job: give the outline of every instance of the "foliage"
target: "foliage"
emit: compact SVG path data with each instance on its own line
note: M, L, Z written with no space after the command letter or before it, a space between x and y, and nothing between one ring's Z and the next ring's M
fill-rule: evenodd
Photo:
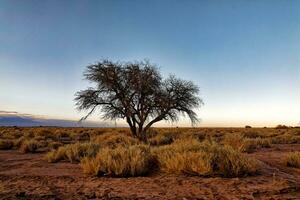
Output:
M99 107L105 119L116 119L121 118L125 119L129 126L133 135L141 139L146 140L146 133L153 124L162 120L177 121L180 114L186 114L194 124L198 121L197 116L193 109L199 107L203 102L197 95L199 91L198 87L191 82L179 79L172 75L168 79L163 79L160 73L155 66L147 61L137 62L115 62L107 60L103 60L99 62L88 66L84 76L87 80L96 84L96 87L91 87L85 90L82 90L76 93L77 108L80 110L86 110L90 112L82 119L85 119Z

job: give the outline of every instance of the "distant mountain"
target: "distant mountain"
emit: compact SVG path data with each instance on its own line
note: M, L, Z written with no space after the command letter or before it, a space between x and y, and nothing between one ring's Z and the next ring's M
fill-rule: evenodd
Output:
M88 127L104 127L111 126L111 124L109 123L100 122L100 123L86 121L82 122L80 122L73 120L50 119L39 118L31 116L23 116L17 113L11 114L7 114L1 115L1 112L0 115L0 126L26 126L24 127L33 126L51 126L72 127L83 127L81 126Z
M28 118L26 118L18 116L0 116L0 126L39 126L42 124L32 119Z

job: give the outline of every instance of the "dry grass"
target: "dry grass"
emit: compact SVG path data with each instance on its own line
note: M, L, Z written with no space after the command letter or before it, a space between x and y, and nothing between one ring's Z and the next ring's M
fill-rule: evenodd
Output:
M244 144L244 137L240 134L235 133L233 134L229 134L225 135L224 139L222 140L222 144L230 146L234 149L240 151L242 151Z
M287 134L283 134L281 135L277 135L279 136L272 137L272 143L275 144L297 144L295 143L299 144L300 142L300 136L298 135Z
M250 153L255 151L260 148L270 148L272 144L271 139L263 138L256 138L252 139L246 138L248 139L244 139L243 144L240 150L243 152L245 152Z
M288 154L286 158L286 165L290 167L300 168L300 152L292 152Z
M234 149L241 152L245 152L250 153L255 151L259 149L260 148L270 148L272 144L272 140L268 138L265 138L255 137L259 135L252 135L252 137L250 137L246 134L248 137L244 137L245 135L245 133L243 134L244 135L235 133L236 134L231 134L225 135L224 139L222 140L222 144L229 146L230 146Z
M140 142L138 139L128 136L124 134L116 133L107 133L94 137L91 138L91 141L98 144L102 147L106 147L115 148L121 146L129 146L133 145L140 144Z
M26 139L26 138L27 137L23 136L15 140L14 141L14 145L17 149L20 148L23 143Z
M62 160L66 160L67 159L66 155L66 151L64 147L60 147L56 150L53 150L47 153L45 157L45 158L49 163L53 163L58 162Z
M49 143L48 142L48 147L51 149L57 149L62 146L64 145L60 142L54 141L53 141Z
M74 143L76 144L72 144L64 146L59 147L58 149L50 152L46 155L46 160L49 162L57 162L62 160L66 160L72 163L76 162L80 162L80 160L84 157L91 157L95 156L98 152L100 147L98 144L90 143Z
M171 136L169 135L159 134L153 137L148 139L148 143L151 145L162 145L171 144L174 140L175 139Z
M14 144L12 140L4 139L0 139L0 149L3 150L8 150L13 148Z
M105 148L100 150L96 157L92 158L84 158L81 163L82 168L84 173L96 176L101 176L101 175L121 177L136 176L144 175L148 173L151 169L153 161L150 151L150 147L143 145L132 145L134 146L124 147L121 146L114 149L109 148Z
M173 144L166 146L157 148L152 151L158 161L160 169L165 172L170 173L185 173L194 175L207 176L218 175L226 177L232 177L243 176L249 174L253 174L257 172L258 167L255 160L246 157L239 152L228 146L223 146L218 144L214 142L210 142L206 141L202 143L194 139L190 140L191 141L186 140L174 142Z
M23 142L20 148L21 152L24 153L35 153L39 147L40 146L38 141L31 139L32 140L27 140Z
M57 128L51 127L47 128L43 127L33 128L12 128L0 128L0 149L20 148L24 152L34 152L38 150L51 150L45 157L48 162L57 162L62 160L76 163L80 162L85 173L100 176L100 175L119 176L137 176L146 174L154 170L160 170L167 173L186 174L205 176L237 177L255 173L258 168L256 161L249 158L246 154L263 148L276 147L276 144L287 144L300 143L300 128L253 128L249 129L237 128L153 128L150 133L148 141L149 146L145 145L135 138L129 136L129 129L123 128ZM296 163L297 159L294 155L293 158L289 158L290 163ZM152 165L156 162L156 166Z

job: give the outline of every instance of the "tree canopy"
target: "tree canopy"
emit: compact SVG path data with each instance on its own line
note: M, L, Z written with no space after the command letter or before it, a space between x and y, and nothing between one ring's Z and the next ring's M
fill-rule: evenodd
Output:
M198 97L199 89L193 82L180 79L172 75L164 79L156 66L148 61L132 62L116 62L108 60L102 60L94 64L89 65L84 73L84 78L94 84L94 86L80 91L75 94L76 105L78 110L88 111L88 114L81 119L84 120L99 108L103 118L112 120L120 118L125 119L128 124L133 135L141 139L146 139L147 132L153 124L162 120L177 121L180 115L187 115L193 124L198 122L197 114L192 110L202 105L202 100Z

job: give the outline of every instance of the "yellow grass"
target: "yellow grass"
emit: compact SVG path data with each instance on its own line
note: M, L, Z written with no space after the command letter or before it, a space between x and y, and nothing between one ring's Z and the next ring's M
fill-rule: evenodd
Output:
M84 173L97 176L103 175L112 176L123 177L134 176L138 176L147 174L151 169L151 165L153 164L153 160L150 151L150 147L145 145L135 145L127 147L120 146L114 149L108 148L101 149L95 158L85 158L81 161L81 165Z
M290 167L300 168L300 151L296 152L292 152L287 155L286 160L286 165Z

